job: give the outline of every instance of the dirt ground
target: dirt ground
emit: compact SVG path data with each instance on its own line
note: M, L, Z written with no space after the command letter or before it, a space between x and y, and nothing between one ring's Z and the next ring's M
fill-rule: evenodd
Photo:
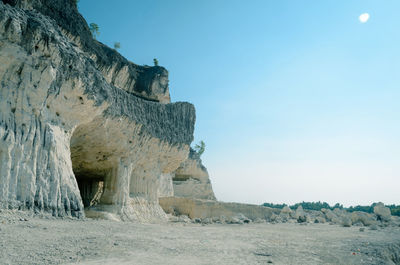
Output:
M145 264L308 264L400 264L400 227L388 227L371 230L367 228L362 232L358 226L348 228L326 224L256 224L234 225L216 224L208 225L179 223L147 224L128 223L88 219L84 220L62 219L32 216L27 213L1 210L0 215L0 264Z

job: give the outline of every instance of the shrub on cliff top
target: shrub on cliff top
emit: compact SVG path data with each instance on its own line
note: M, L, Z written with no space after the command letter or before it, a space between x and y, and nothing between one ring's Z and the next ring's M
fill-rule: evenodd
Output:
M199 156L199 157L204 153L205 149L205 145L204 141L201 140L198 144L195 145L194 149Z

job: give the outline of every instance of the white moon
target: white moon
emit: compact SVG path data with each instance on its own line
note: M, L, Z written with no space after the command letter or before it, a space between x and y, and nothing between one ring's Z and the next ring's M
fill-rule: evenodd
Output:
M360 15L359 18L359 19L361 23L365 23L369 20L370 16L368 13L364 13Z

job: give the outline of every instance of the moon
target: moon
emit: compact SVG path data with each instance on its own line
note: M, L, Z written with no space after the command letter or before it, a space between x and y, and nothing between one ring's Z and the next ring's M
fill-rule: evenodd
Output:
M364 13L359 16L359 20L361 23L365 23L369 20L370 16L368 13Z

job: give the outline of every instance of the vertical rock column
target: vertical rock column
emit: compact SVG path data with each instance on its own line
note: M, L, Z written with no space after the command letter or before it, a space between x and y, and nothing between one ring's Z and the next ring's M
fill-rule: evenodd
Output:
M23 126L3 124L0 128L0 147L1 151L0 162L0 200L2 208L30 209L51 211L56 216L70 215L79 217L82 213L83 207L78 188L72 169L72 163L70 158L69 143L70 134L59 127L48 124L43 124L36 119L32 119L32 123ZM13 130L14 126L23 130Z
M173 180L174 174L172 173L162 173L159 178L159 184L158 193L158 197L170 197L174 196Z
M157 169L142 169L140 168L132 172L133 173L131 177L130 194L131 197L140 197L145 199L151 202L157 202L158 196L159 180L158 176L162 173Z

